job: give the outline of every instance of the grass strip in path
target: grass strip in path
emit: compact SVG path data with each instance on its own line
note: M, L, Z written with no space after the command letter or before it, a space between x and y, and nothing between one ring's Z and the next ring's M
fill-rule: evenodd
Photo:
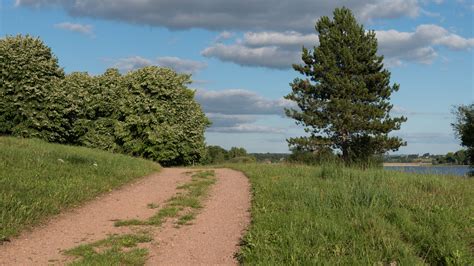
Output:
M129 220L120 220L115 222L115 226L146 225L151 225L160 226L167 218L177 218L177 225L182 225L187 224L195 217L197 212L202 206L202 200L207 194L211 186L216 182L214 170L209 170L207 171L199 171L193 174L191 181L178 187L181 191L175 196L168 200L164 206L153 216L146 220L131 219Z
M81 245L73 249L66 251L65 254L81 258L70 265L142 265L145 263L148 253L147 249L136 247L140 243L144 243L152 241L152 237L146 233L140 233L136 234L112 235L105 239L89 244Z

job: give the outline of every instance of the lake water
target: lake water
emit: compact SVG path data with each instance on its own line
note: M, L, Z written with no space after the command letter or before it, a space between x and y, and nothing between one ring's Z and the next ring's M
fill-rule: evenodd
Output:
M467 166L385 166L384 169L391 170L407 172L413 173L430 174L449 175L466 176L471 169Z

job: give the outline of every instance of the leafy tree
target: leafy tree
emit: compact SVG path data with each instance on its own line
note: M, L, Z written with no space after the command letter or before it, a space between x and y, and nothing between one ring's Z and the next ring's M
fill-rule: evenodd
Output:
M467 157L469 162L471 166L474 166L474 103L468 105L463 105L459 106L453 111L456 116L456 122L452 124L455 131L461 141L461 145L467 147Z
M219 146L209 146L205 149L207 150L206 157L205 161L202 163L207 164L212 164L221 163L229 159L228 151L223 148Z
M363 26L358 24L351 11L346 8L335 9L333 20L325 16L319 19L315 27L319 35L319 45L311 51L303 47L302 54L303 65L293 65L294 69L308 78L296 78L291 84L292 92L285 98L296 102L300 109L287 109L285 114L296 120L296 124L304 125L309 136L288 139L289 145L304 150L312 152L328 147L340 150L342 154L342 158L347 164L356 161L368 162L373 155L380 155L390 150L394 151L404 144L401 138L387 136L390 131L399 129L402 123L407 119L403 117L391 118L390 113L393 106L389 101L392 93L398 91L399 84L390 85L390 72L383 67L383 56L377 56L377 41L374 31L366 31Z
M235 158L238 157L242 157L247 156L247 150L246 152L245 148L240 147L231 147L231 148L228 153L229 155L229 159Z
M53 132L57 129L54 123L48 117L56 114L50 114L45 110L47 99L51 94L54 86L54 82L64 77L64 71L59 67L57 58L52 54L51 49L44 44L40 39L29 36L16 35L18 36L10 36L0 39L0 134L5 134L19 136L44 138L53 141L57 140L47 132Z

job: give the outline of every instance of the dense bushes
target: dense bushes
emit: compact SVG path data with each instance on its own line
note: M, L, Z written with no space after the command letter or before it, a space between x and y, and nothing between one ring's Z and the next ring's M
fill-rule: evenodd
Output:
M206 149L206 155L202 162L204 164L218 164L226 162L243 163L247 163L256 162L256 158L252 155L248 155L247 151L243 148L236 147L232 147L229 151L219 146L207 146Z
M200 161L205 153L204 130L210 124L199 105L194 99L194 92L185 86L191 82L189 75L179 74L170 69L150 66L122 75L115 69L108 69L103 75L91 76L86 73L72 73L64 76L49 48L39 40L30 37L17 36L0 39L0 63L2 67L0 97L0 134L40 138L53 142L86 146L153 159L165 165L189 164Z

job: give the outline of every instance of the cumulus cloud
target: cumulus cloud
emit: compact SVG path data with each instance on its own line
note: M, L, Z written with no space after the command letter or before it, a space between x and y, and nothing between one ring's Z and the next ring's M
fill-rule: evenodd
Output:
M244 38L243 44L250 47L275 46L287 49L301 49L303 45L304 47L312 47L318 44L319 40L317 34L303 34L293 31L289 31L287 32L249 32L245 33Z
M253 123L257 121L258 117L254 115L248 115L232 114L210 113L206 113L206 115L212 122L212 127L216 128L217 127L221 128L222 127L228 128L229 127L233 127L240 124L246 124Z
M201 70L207 67L207 63L174 57L160 57L155 60L145 58L138 56L134 56L132 57L117 59L113 66L123 72L127 72L133 70L147 66L154 65L171 68L178 72L187 73L192 74Z
M285 132L285 130L283 129L266 126L254 124L240 124L230 127L212 127L208 129L208 132L232 133L258 133L277 134L281 134Z
M228 90L218 91L197 90L195 98L199 102L206 113L232 114L247 115L284 115L284 108L294 107L294 102L283 99L283 98L275 100L267 99L252 91L237 89L232 89Z
M255 124L259 117L255 115L234 115L215 113L207 113L206 115L212 122L212 126L208 130L208 132L231 133L264 133L277 134L285 132L282 128L277 128L261 125Z
M421 9L417 0L393 0L389 1L376 1L366 4L363 9L359 10L358 14L361 19L366 20L371 20L374 18L397 18L403 16L415 17L419 15Z
M236 35L232 32L226 31L221 32L215 39L215 42L221 42L232 38Z
M123 58L116 60L116 63L112 66L123 72L127 72L130 71L147 66L153 65L153 61L139 56L132 56L134 57Z
M166 27L172 29L179 29L200 28L212 30L232 30L285 31L292 30L302 32L313 31L316 19L325 15L331 15L336 7L346 6L354 11L357 16L365 21L381 18L396 18L408 16L413 17L419 14L421 3L416 0L371 0L349 1L345 0L323 1L299 0L290 1L270 0L202 0L198 1L192 0L176 0L172 1L166 0L138 0L134 1L124 0L71 0L67 1L51 0L16 0L16 6L36 7L53 6L65 9L72 16L88 17L122 21L130 23Z
M87 25L75 23L67 22L63 22L54 25L55 28L61 29L69 31L76 32L87 35L92 35L93 33L93 28L91 25Z
M204 57L216 58L223 61L235 63L244 66L256 66L280 69L286 69L291 68L292 63L301 63L301 49L303 46L312 47L318 44L318 36L315 34L303 34L293 31L287 32L248 32L244 34L243 40L239 39L232 44L215 43L209 47L205 48L201 53Z
M257 133L280 134L285 132L285 129L258 124L258 121L272 115L283 116L285 107L295 107L292 102L282 99L273 100L265 98L252 91L244 90L229 90L219 91L196 90L196 99L201 105L207 116L213 123L207 132L234 133Z
M176 57L161 57L156 60L156 63L160 66L168 67L173 69L178 72L189 73L195 73L206 68L207 64L203 62L191 60L183 59Z
M274 46L262 47L250 47L240 44L225 45L225 44L218 43L204 49L201 53L203 56L211 58L216 58L222 61L235 63L244 66L248 66L265 67L277 69L286 69L290 68L292 63L299 62L300 55L297 52L284 50Z
M465 50L474 47L474 38L465 38L450 32L444 28L436 25L428 24L418 26L414 32L402 32L394 30L382 31L376 31L376 35L379 42L380 49L379 53L384 55L390 65L400 65L404 61L411 61L424 64L431 64L438 55L435 47L440 46L456 51Z
M222 61L234 63L245 66L254 66L278 69L289 69L295 63L301 63L301 47L312 48L318 45L318 36L315 34L304 34L292 31L287 32L248 32L244 34L243 39L238 39L233 43L227 44L219 43L215 43L204 49L201 53L205 57L216 58ZM414 62L424 64L431 64L438 56L437 47L444 47L451 50L458 51L467 50L474 47L474 38L465 38L453 33L442 27L431 24L418 26L414 32L401 32L396 30L376 31L376 35L379 43L379 54L385 55L385 63L389 66L398 66L406 62Z

